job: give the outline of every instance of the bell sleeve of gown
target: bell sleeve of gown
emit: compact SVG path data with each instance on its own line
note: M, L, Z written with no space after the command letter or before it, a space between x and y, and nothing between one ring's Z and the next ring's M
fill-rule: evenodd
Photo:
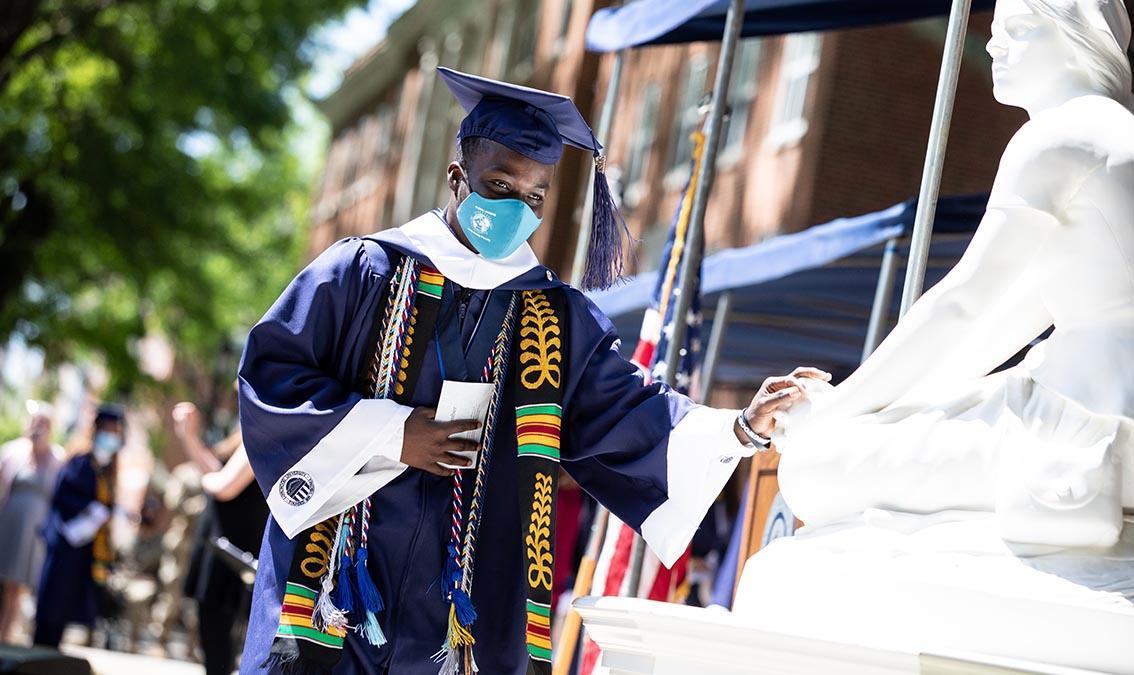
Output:
M661 383L646 384L642 372L618 353L618 336L608 319L582 295L571 292L571 340L572 366L583 369L574 379L574 389L567 392L567 431L562 465L580 485L625 523L637 530L664 565L672 566L683 553L707 511L742 458L755 450L739 442L732 430L738 411L702 407Z
M400 460L404 422L412 409L388 400L366 398L353 388L360 368L369 362L374 344L374 323L389 273L389 262L379 245L353 237L333 245L299 274L249 334L239 370L240 413L243 438L252 467L275 520L288 537L353 506L397 477L407 468Z
M109 510L96 500L96 473L89 455L78 455L67 461L58 474L52 496L51 514L44 528L45 537L49 543L58 543L60 538L74 549L90 543L103 521L99 520L103 511L108 518Z

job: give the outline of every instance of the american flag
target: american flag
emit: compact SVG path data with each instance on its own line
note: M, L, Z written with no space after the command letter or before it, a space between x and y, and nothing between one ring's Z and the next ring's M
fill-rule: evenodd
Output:
M675 379L675 390L689 394L693 374L698 365L701 345L700 269L696 270L691 286L683 291L679 286L684 255L687 250L687 233L698 167L704 145L704 133L698 130L693 133L693 153L689 180L670 227L667 243L663 251L651 304L644 317L637 346L631 360L643 370L647 381L666 381L668 371L665 356L675 327L675 310L680 292L693 293L688 315L680 318L688 324ZM641 575L637 588L629 588L630 580L629 568L636 535L632 529L611 515L596 569L592 588L596 595L638 597L670 602L683 600L689 556L688 548L672 568L666 569L650 550L644 550ZM600 653L598 645L587 639L580 674L589 675L594 672Z

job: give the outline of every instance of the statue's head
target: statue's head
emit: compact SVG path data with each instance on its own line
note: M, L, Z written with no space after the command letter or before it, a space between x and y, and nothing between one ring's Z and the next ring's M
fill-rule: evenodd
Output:
M993 59L992 73L996 100L1008 105L1030 107L1055 87L1076 85L1128 104L1131 98L1131 66L1126 53L1131 37L1131 23L1123 0L997 0L991 36L986 48Z

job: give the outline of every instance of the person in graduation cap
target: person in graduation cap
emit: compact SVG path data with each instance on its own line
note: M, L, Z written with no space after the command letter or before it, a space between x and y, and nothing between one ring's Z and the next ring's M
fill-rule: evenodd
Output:
M79 452L68 460L59 471L51 502L50 513L42 531L46 546L46 555L38 589L33 641L37 645L58 647L67 624L77 623L92 628L96 619L107 612L106 583L115 560L111 537L111 518L115 508L115 485L117 477L117 456L125 441L125 413L118 405L102 404L96 411L91 433L80 441Z
M526 241L537 228L564 143L593 153L601 168L600 146L570 98L439 68L438 72L468 114L460 125L456 158L448 167L449 203L399 227L336 243L299 274L249 335L239 371L242 427L248 454L271 510L260 559L241 673L523 674L551 672L550 609L552 585L556 482L560 467L645 539L666 565L675 562L741 457L767 447L774 411L803 395L798 378L830 378L811 368L767 381L745 411L705 408L659 384L645 385L639 371L620 355L613 325L586 297L539 263ZM594 229L583 285L607 288L621 270L621 222L600 171L596 177ZM482 419L439 421L438 401L450 382L481 383L489 403Z

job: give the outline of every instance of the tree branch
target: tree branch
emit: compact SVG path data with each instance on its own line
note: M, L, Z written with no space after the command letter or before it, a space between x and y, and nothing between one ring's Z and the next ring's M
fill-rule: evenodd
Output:
M0 6L0 65L6 61L20 39L35 22L40 13L43 0L5 0Z
M81 7L70 6L66 8L72 11L61 10L48 17L47 22L51 29L48 35L39 41L17 52L14 50L20 39L33 25L43 0L6 0L36 6L31 8L32 15L27 17L27 22L18 33L14 33L11 37L12 43L5 48L0 42L0 94L4 90L11 77L19 68L37 57L55 49L67 41L80 38L88 32L103 11L116 4L116 0L97 0L92 4ZM0 40L4 40L6 30L0 29Z

